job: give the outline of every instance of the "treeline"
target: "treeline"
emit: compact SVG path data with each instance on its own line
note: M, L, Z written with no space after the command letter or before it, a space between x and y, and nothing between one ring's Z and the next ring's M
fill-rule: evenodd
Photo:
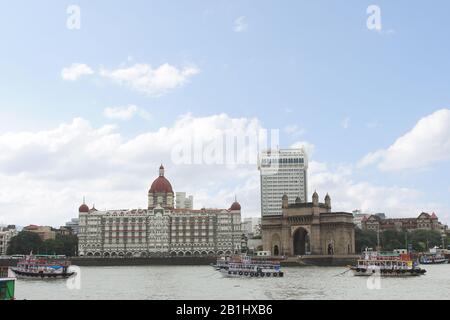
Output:
M78 239L76 235L56 235L56 237L53 241L52 239L43 241L36 233L22 231L16 236L12 238L8 247L7 254L10 255L19 254L26 255L32 252L35 254L64 255L69 256L77 256Z
M411 231L401 230L388 230L380 232L380 246L383 251L391 251L395 249L407 249L407 245L412 245L412 249L417 252L424 252L436 246L441 247L443 243L442 235L439 231L431 230L415 230ZM366 247L375 249L377 247L378 239L377 232L373 231L364 231L356 227L355 232L355 241L356 251L359 253L365 250ZM445 236L444 241L444 248L447 248L447 239Z

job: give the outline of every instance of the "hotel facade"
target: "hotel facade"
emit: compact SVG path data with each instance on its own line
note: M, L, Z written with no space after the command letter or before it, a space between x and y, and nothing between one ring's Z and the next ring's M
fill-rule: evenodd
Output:
M164 167L161 165L158 178L153 182L148 193L148 209L97 211L94 207L90 209L84 202L79 209L79 256L121 256L136 257L159 256L201 256L239 253L241 249L241 206L236 200L229 209L206 209L194 210L190 208L175 208L175 194L170 183L165 177Z

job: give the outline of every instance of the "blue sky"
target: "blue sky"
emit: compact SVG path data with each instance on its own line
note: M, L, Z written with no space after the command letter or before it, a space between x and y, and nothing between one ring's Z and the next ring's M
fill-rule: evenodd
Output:
M0 223L62 223L76 213L81 196L88 193L105 207L117 205L115 197L84 186L105 186L107 178L81 168L94 167L85 157L80 157L78 172L84 179L59 175L57 184L45 165L33 166L33 158L43 159L52 141L28 143L22 133L49 132L80 117L89 124L83 130L94 130L113 124L123 143L164 127L172 128L180 117L189 113L194 119L207 119L225 113L229 119L256 119L263 128L280 129L280 145L287 147L300 141L313 146L310 191L317 188L320 193L336 192L338 208L347 211L359 208L374 212L383 211L392 216L416 216L422 211L435 211L442 219L450 221L449 144L450 59L448 1L323 1L57 1L10 1L0 12L0 31L3 44L0 56L0 135L27 147L5 147L7 155L0 163L0 173L5 177L0 195L0 206L19 213L0 216ZM173 182L196 196L199 205L224 206L239 192L247 215L258 215L257 170L252 166L235 170L237 179L211 185L207 181L189 180L195 172L211 168L177 168L169 162L165 166L173 169ZM191 67L195 72L177 85L157 94L150 94L101 74L142 64L156 69L166 63L180 71ZM382 30L374 32L366 27L367 7L374 4L381 8ZM75 63L86 65L93 71L72 81L64 80L60 72ZM134 105L141 112L126 120L105 116L105 108L119 108ZM81 10L81 30L69 30L66 26L68 5L78 5ZM386 152L400 138L411 132L424 117L437 132L418 130L392 152ZM40 188L27 205L17 200L24 191L24 183ZM139 156L136 161L148 161L150 167L166 158L153 149L146 158ZM69 185L60 202L50 206L41 200L44 193L51 199L60 195L61 184ZM145 205L145 186L143 192L123 202L123 207L132 206L140 196L143 200L135 205ZM142 172L134 172L144 186L152 182L156 169L142 179ZM125 183L113 191L134 194L142 185L127 188ZM385 152L365 165L358 165L366 156L381 150ZM68 155L66 148L56 149L51 154L62 153L60 161ZM426 157L419 165L411 164L411 157ZM399 198L386 198L390 192L399 192ZM394 169L382 163L397 161ZM363 204L364 191L372 201ZM241 21L242 30L236 30L237 21ZM55 166L63 168L64 161ZM84 149L69 158L82 154ZM425 139L416 139L421 133ZM337 187L341 182L346 188Z

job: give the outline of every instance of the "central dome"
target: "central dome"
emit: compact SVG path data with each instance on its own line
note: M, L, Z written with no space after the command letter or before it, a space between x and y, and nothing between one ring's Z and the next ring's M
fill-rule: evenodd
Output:
M164 177L164 167L161 165L159 172L159 177L153 182L149 191L149 193L173 193L173 191L171 183Z
M172 187L170 183L164 176L159 176L152 184L149 193L173 193L173 191Z

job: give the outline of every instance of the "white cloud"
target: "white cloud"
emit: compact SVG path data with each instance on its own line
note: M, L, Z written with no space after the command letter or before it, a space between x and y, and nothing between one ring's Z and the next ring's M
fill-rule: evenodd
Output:
M136 64L130 67L121 68L113 70L108 70L104 69L100 71L100 75L112 80L117 83L131 88L139 92L147 94L151 96L160 96L167 92L176 88L184 86L189 80L193 76L199 73L200 71L197 67L191 66L180 69L167 63L166 63L156 68L154 68L147 64Z
M294 137L294 138L302 135L305 133L305 129L301 128L297 125L287 125L284 129L285 132L292 137Z
M411 169L426 168L438 162L446 161L450 160L450 109L441 109L423 118L417 123L413 129L398 139L389 148L380 150L367 154L359 163L360 167L376 164L381 171L391 171Z
M312 144L306 141L298 141L291 145L290 148L293 148L298 149L303 148L306 152L309 158L311 158L313 155L315 150L315 146Z
M236 19L235 18L234 25L234 31L238 33L247 31L248 27L247 19L245 16L241 16Z
M134 105L127 105L129 106L109 107L105 108L103 112L104 116L110 119L123 120L129 120L136 116L137 115L145 119L149 119L150 118L150 114L146 111Z
M80 63L74 63L70 66L62 69L61 74L62 79L68 81L75 81L77 80L84 75L90 75L94 73L94 72L88 65Z
M177 165L172 162L172 152L175 145L191 145L191 137L202 137L202 142L207 145L223 134L232 133L248 134L263 128L258 119L234 118L221 114L198 118L188 114L180 117L170 126L126 138L118 132L118 128L110 125L94 127L89 121L79 118L50 130L35 132L13 132L0 134L0 213L0 223L61 225L78 214L77 210L84 195L89 204L95 203L98 209L107 209L146 207L146 194L150 185L157 175L159 164L163 162L166 168L166 174L175 191L185 191L195 196L195 208L208 207L228 207L236 195L243 206L243 216L260 215L260 200L259 173L256 165L238 165L233 167L211 164ZM323 198L328 191L332 198L333 210L350 211L357 208L372 212L385 212L390 216L414 216L421 211L435 211L442 220L449 218L442 215L444 207L438 203L422 201L423 194L416 190L399 186L380 186L365 182L355 181L352 166L347 165L335 166L312 160L309 167L309 187L310 193L316 189ZM307 142L297 142L293 147L304 146L311 155L315 146Z
M228 133L249 133L262 128L260 123L257 119L234 118L221 114L208 117L196 118L189 114L180 117L172 126L148 132L126 139L111 125L96 128L86 120L79 118L50 130L35 132L21 132L0 134L0 205L0 222L5 223L15 223L21 226L28 223L59 225L76 216L82 197L86 196L91 205L94 201L98 208L133 208L146 206L146 194L151 183L157 177L159 165L163 161L175 191L186 191L195 195L195 207L214 207L229 208L236 194L242 205L244 215L259 215L259 175L256 165L240 165L230 168L224 165L174 165L171 153L175 145L191 143L190 138L194 136L202 137L205 144L213 142L218 136Z
M377 121L373 121L366 123L366 127L370 129L374 129L382 127L382 124Z

